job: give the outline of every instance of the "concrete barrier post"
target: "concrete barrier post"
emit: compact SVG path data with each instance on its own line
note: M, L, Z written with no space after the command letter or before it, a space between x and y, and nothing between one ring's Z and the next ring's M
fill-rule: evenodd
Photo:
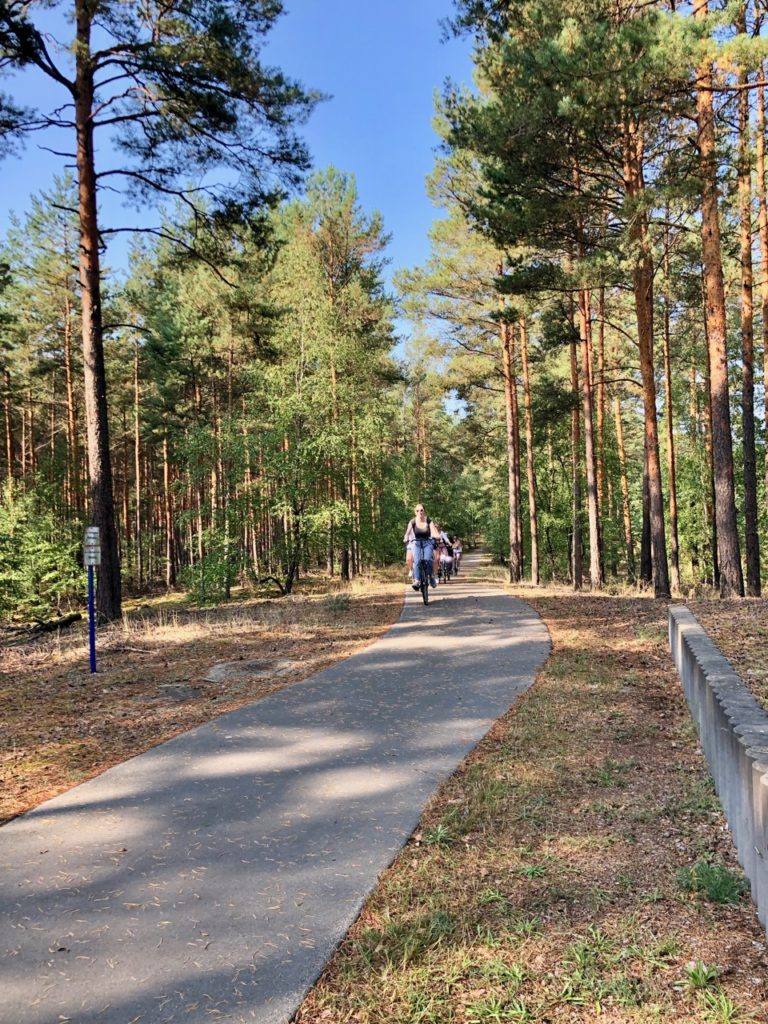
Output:
M749 881L758 916L764 927L768 927L768 712L759 703L689 610L681 605L669 608L669 630L670 648L715 786L728 821L740 862Z

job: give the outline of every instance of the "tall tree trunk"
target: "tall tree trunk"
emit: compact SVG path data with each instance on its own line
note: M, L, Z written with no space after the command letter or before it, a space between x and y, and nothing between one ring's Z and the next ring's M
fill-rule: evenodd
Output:
M77 412L74 385L74 375L72 355L72 313L68 279L65 283L63 321L63 346L66 400L67 422L67 484L68 504L71 510L79 512L81 507L80 492L79 442L77 428Z
M670 300L669 291L670 285L669 248L670 244L669 231L669 207L667 204L665 222L663 267L665 284L664 311L663 349L665 383L666 429L669 490L669 510L670 556L672 590L677 594L680 590L680 582L676 458L674 434L674 422L672 400L670 337Z
M649 587L653 582L653 559L651 521L651 501L650 497L647 440L645 438L644 447L642 489L642 527L640 551L640 582L643 587Z
M614 391L614 414L620 474L620 483L622 498L623 526L627 566L628 581L634 585L636 578L630 499L626 465L626 456L620 398L617 385Z
M247 556L250 561L253 573L258 578L260 572L259 565L259 555L254 504L254 481L252 465L252 457L247 428L247 412L245 395L241 397L242 416L241 427L245 457L244 476L243 482L246 512L246 539L245 543Z
M56 412L57 404L56 375L55 371L51 373L51 393L49 407L49 441L48 445L49 453L48 476L48 481L52 487L56 478Z
M520 423L517 370L516 331L516 325L510 325L509 332L509 344L511 404L513 432L515 485L517 497L514 527L516 551L516 563L518 567L518 580L522 580L525 572L525 566L522 517L522 488Z
M88 457L92 507L92 521L100 530L101 556L98 578L97 601L98 613L100 620L112 620L121 616L121 584L110 450L101 302L96 180L94 160L93 129L94 84L91 57L91 28L96 9L90 0L76 0L75 6L77 43L75 53L76 72L75 107L80 233L80 276Z
M142 484L141 467L140 407L140 390L139 371L140 349L138 337L135 342L134 365L134 465L135 509L134 518L137 585L140 590L143 586L144 570L142 549L143 545L141 509Z
M162 447L163 461L163 510L165 541L166 586L169 590L176 585L176 560L174 526L173 498L171 491L169 449L167 425L164 430Z
M715 517L717 525L721 596L743 596L744 589L736 515L733 453L729 404L726 317L718 204L716 139L713 97L713 78L711 64L706 59L698 70L697 107L698 131L702 185L701 208L701 225L710 365L714 469L715 479ZM696 20L706 19L708 12L708 0L694 0L693 15Z
M747 596L757 597L761 594L755 430L754 394L753 270L752 261L752 189L749 102L748 90L744 88L739 94L739 125L738 192L740 228L741 286L740 322L742 349L742 414L746 579ZM746 32L746 13L743 9L736 25L739 31ZM747 86L749 76L743 71L739 76L740 84Z
M519 491L519 478L517 474L516 436L516 428L513 389L513 375L511 325L502 322L500 329L502 350L502 370L504 386L507 438L508 489L509 507L509 582L519 582L522 577L518 532L520 496Z
M645 458L647 473L654 591L656 598L669 598L670 588L664 517L664 505L659 451L653 345L653 290L654 268L646 212L640 208L635 210L629 225L629 235L636 248L632 277L638 330L638 341L643 394L645 441ZM643 138L638 126L628 114L624 122L624 185L627 196L635 201L645 189L643 168L644 158Z
M704 387L705 396L704 407L704 427L703 431L708 475L705 493L705 513L709 535L712 572L710 581L715 587L720 587L719 549L717 523L715 512L715 477L712 422L712 408L710 362L710 351L708 343L707 327L705 314L704 323L705 344L704 348L705 358Z
M581 288L578 294L578 303L579 325L582 359L582 400L584 427L590 554L590 578L592 591L601 589L603 584L602 553L594 438L592 393L590 384L591 378L590 343L590 314L588 290Z
M121 411L122 419L122 479L118 478L117 485L118 492L120 496L122 508L122 523L118 522L118 529L119 551L121 558L121 564L125 564L133 541L129 507L130 499L130 474L129 433L127 421L127 412L124 406Z
M766 175L765 142L766 125L765 110L765 88L761 84L757 89L757 110L756 133L756 191L758 199L758 229L761 264L761 300L762 322L763 365L763 379L768 382L768 200L766 196ZM764 474L764 493L768 497L768 443L765 451ZM768 402L765 402L764 421L765 434L768 438ZM766 66L761 66L759 73L760 80L764 80Z
M590 585L592 590L601 589L603 582L603 565L594 435L594 424L592 395L591 304L589 290L580 286L578 293L578 317L582 370L582 406L583 410L589 540L590 544ZM578 254L581 259L585 256L585 233L580 214L576 223L578 238ZM573 166L573 183L577 193L581 192L581 171L577 158Z
M580 425L579 402L579 377L577 353L577 343L575 339L570 344L571 389L572 401L571 424L571 462L572 510L571 573L573 590L581 590L583 581L582 552L581 474L580 469Z
M11 377L8 369L4 369L4 410L5 434L6 473L9 484L13 480L14 452L13 427L11 408Z
M598 507L600 516L604 520L605 472L605 460L604 456L605 440L605 289L601 286L598 291L598 335L597 358L597 385L596 389L597 407L597 471Z
M538 587L540 581L538 528L535 467L534 460L532 411L526 323L523 319L520 323L520 339L523 374L523 383L526 441L526 457L528 492L531 553L531 582Z
M357 432L354 405L350 412L350 429L351 437L349 475L349 502L352 537L351 550L353 575L357 575L361 572L360 537L360 503L358 469Z
M25 477L27 473L34 478L37 468L36 448L35 435L35 415L34 402L31 388L26 388L26 422L27 426L25 435L27 450L27 456L25 462Z

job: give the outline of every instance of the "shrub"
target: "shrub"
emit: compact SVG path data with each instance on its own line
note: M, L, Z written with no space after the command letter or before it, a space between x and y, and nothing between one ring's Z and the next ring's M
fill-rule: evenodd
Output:
M0 616L6 619L32 619L47 618L54 612L60 612L65 602L81 602L86 588L85 570L80 563L82 524L64 520L58 516L50 494L43 488L24 492L15 483L5 485L0 492L0 578L3 582L0 592Z

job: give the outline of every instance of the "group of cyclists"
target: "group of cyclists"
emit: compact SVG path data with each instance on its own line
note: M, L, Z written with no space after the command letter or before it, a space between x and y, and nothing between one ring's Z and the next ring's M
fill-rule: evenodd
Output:
M447 581L451 575L458 575L462 553L462 545L459 537L450 535L435 522L427 516L423 503L417 503L414 509L414 516L408 523L403 540L407 547L406 564L409 576L414 590L419 590L419 561L424 560L431 563L432 569L429 582L432 587L436 587L440 568L443 568L443 578ZM419 559L415 559L414 555L417 544L420 549Z

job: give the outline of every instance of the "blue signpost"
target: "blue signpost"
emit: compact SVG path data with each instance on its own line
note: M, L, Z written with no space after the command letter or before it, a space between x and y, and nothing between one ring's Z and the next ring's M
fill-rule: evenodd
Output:
M86 528L83 545L84 553L84 563L87 568L88 576L88 598L90 669L91 673L96 673L96 635L94 581L94 567L100 564L100 540L98 527L92 526Z

